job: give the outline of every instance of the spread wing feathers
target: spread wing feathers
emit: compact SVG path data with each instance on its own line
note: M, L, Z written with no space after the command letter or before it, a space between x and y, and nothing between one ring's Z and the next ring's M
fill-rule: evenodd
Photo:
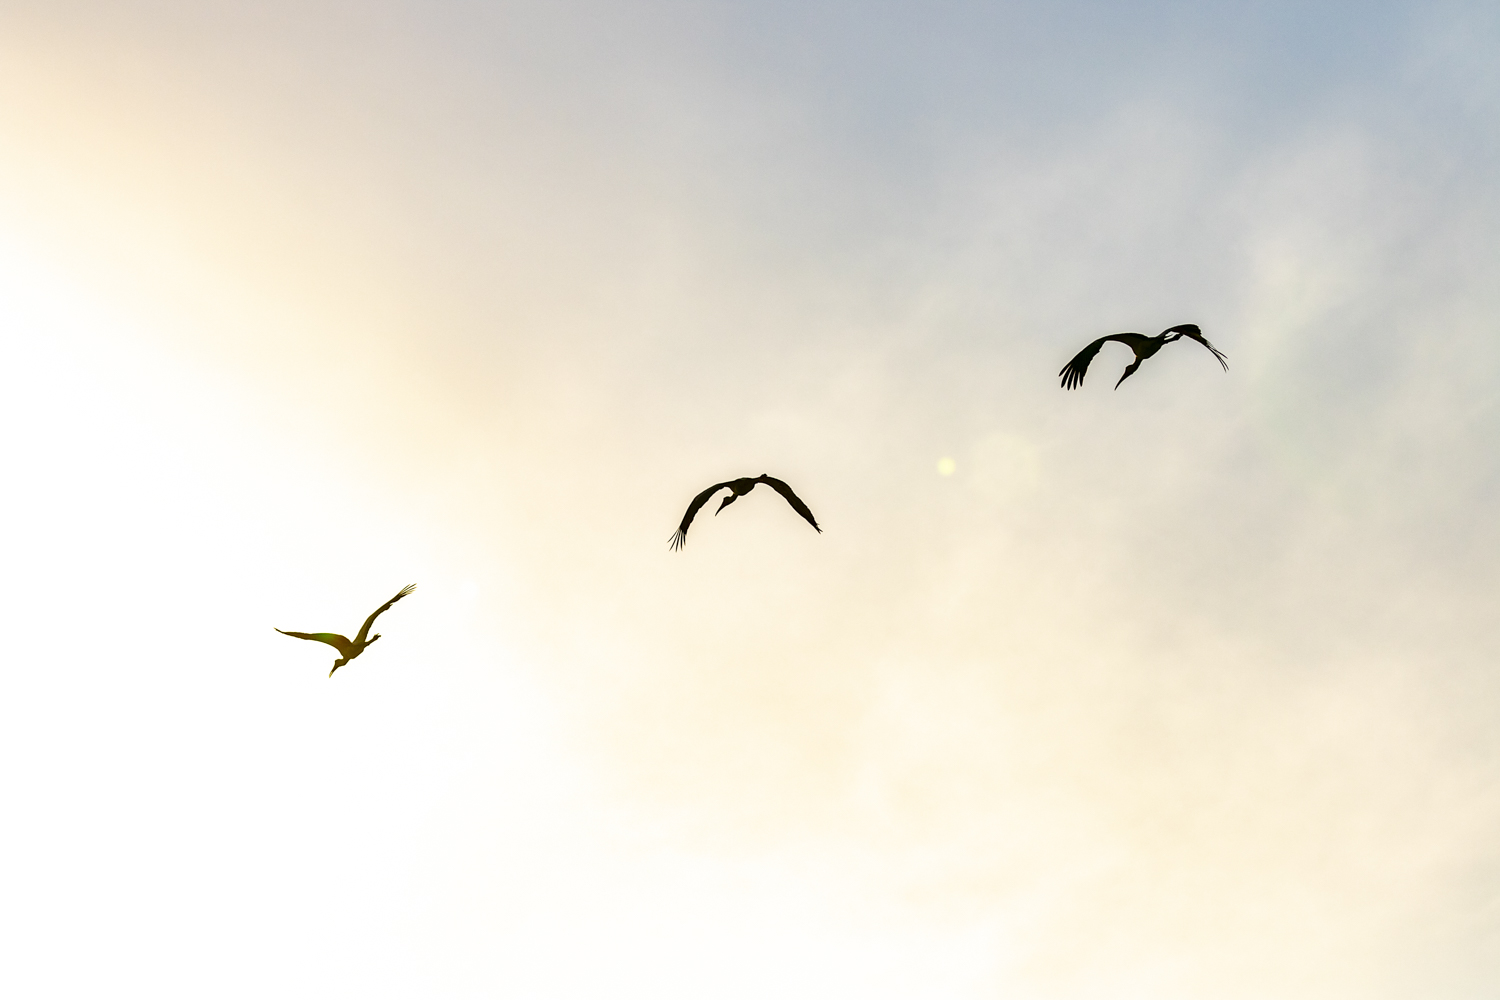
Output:
M1149 339L1140 334L1132 333L1121 333L1101 337L1091 343L1081 351L1059 372L1062 387L1066 389L1075 389L1081 385L1090 363L1099 352L1104 343L1111 341L1118 341L1134 348L1137 341L1142 342Z
M784 497L794 510L821 534L821 529L817 523L813 514L807 506L792 490L785 482L769 476L764 475L758 480L769 485Z
M1177 332L1198 342L1211 351L1221 365L1223 369L1227 371L1227 363L1226 356L1212 345L1202 334L1200 328L1195 324L1183 324L1166 332Z
M365 642L370 629L377 617L389 608L395 603L415 590L416 584L411 584L403 588L393 597L373 612L365 621L355 640L355 645L362 646Z
M353 644L343 635L327 633L306 633L276 629L275 630L285 635L306 640L320 641L336 648L343 657L349 657L353 651Z
M679 550L685 543L685 536L696 514L718 490L733 485L731 481L716 484L706 489L696 496L690 504L676 532L671 536L670 545L671 550Z

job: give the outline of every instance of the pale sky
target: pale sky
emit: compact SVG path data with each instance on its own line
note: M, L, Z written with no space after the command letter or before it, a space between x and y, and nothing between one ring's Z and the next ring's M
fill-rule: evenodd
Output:
M1500 16L1490 4L779 2L0 2L0 439L5 471L0 705L0 993L22 996L795 1000L1402 1000L1488 997L1500 978ZM1079 392L1062 392L1055 372L1095 336L1198 322L1231 366L1184 340L1112 392L1129 350L1107 345ZM688 501L709 483L766 472L791 482L826 530L819 536L764 487L666 547ZM334 651L272 630L353 632L370 611L411 581L419 588L380 619L381 642L329 679Z

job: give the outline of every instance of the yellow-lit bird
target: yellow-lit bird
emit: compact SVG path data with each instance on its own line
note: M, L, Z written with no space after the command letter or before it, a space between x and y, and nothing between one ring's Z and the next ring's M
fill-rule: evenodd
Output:
M353 641L342 635L329 633L305 633L275 629L285 635L301 639L320 641L332 646L338 650L341 655L334 663L329 676L340 667L358 656L371 644L380 638L380 633L367 638L370 629L377 617L390 608L393 604L414 591L416 584L405 586L392 598L373 612L366 620Z
M715 492L726 487L733 491L723 501L715 512L715 517L725 507L750 491L758 484L763 483L769 485L784 497L791 507L821 534L821 529L807 506L784 481L763 474L758 477L748 477L715 484L697 495L690 504L679 527L670 539L670 547L676 551L684 545L686 534L696 514Z
M1117 383L1115 388L1136 371L1143 361L1155 355L1163 346L1185 336L1198 342L1211 351L1227 372L1227 357L1204 338L1197 324L1182 324L1168 329L1153 338L1137 333L1120 333L1099 338L1080 351L1059 373L1062 387L1066 389L1073 389L1081 385L1090 363L1105 342L1118 341L1128 346L1135 352L1135 361L1127 367Z

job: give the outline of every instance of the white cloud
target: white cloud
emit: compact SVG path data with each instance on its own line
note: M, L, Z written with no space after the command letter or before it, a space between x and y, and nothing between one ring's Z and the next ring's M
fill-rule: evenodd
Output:
M1463 996L1493 979L1492 931L1495 398L1494 145L1484 86L1493 33L1455 7L1424 18L1387 6L1352 24L1339 11L1072 7L652 8L645 13L452 4L440 8L173 10L118 20L13 12L0 173L7 436L12 687L6 708L7 868L26 993L150 982L159 994L654 996ZM1053 373L1093 336L1192 320L1231 358L1227 375L1196 344L1174 344L1115 392L1124 349L1102 352L1081 391L1062 392ZM827 530L818 536L765 490L697 523L684 553L665 544L689 497L712 481L765 471L791 481ZM330 653L270 628L346 629L412 579L420 590L382 619L383 642L329 681Z

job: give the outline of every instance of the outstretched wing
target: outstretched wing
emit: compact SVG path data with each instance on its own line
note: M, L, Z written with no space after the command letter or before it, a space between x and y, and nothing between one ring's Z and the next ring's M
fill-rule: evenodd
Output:
M1081 351L1059 372L1062 387L1071 390L1080 386L1092 359L1098 354L1104 343L1111 341L1119 341L1135 348L1132 340L1147 340L1143 335L1134 333L1122 333L1101 337L1091 343Z
M792 490L785 482L767 475L763 475L756 481L768 484L785 498L792 508L821 534L821 529L817 523L813 514L807 506Z
M306 640L320 641L336 648L343 657L349 657L353 651L353 646L348 638L342 635L327 633L305 633L275 629L282 634Z
M414 591L416 584L406 586L392 598L373 612L366 620L356 638L354 644L361 647L365 644L367 636L372 625L377 617L402 598Z
M1211 351L1219 361L1223 369L1227 371L1227 360L1225 355L1217 349L1203 336L1199 327L1195 324L1183 324L1165 331L1169 333L1176 333L1185 336L1198 342Z
M685 536L696 514L716 491L732 485L733 480L716 484L703 491L695 497L689 506L676 532L671 536L669 547L673 550L679 550L685 543Z

